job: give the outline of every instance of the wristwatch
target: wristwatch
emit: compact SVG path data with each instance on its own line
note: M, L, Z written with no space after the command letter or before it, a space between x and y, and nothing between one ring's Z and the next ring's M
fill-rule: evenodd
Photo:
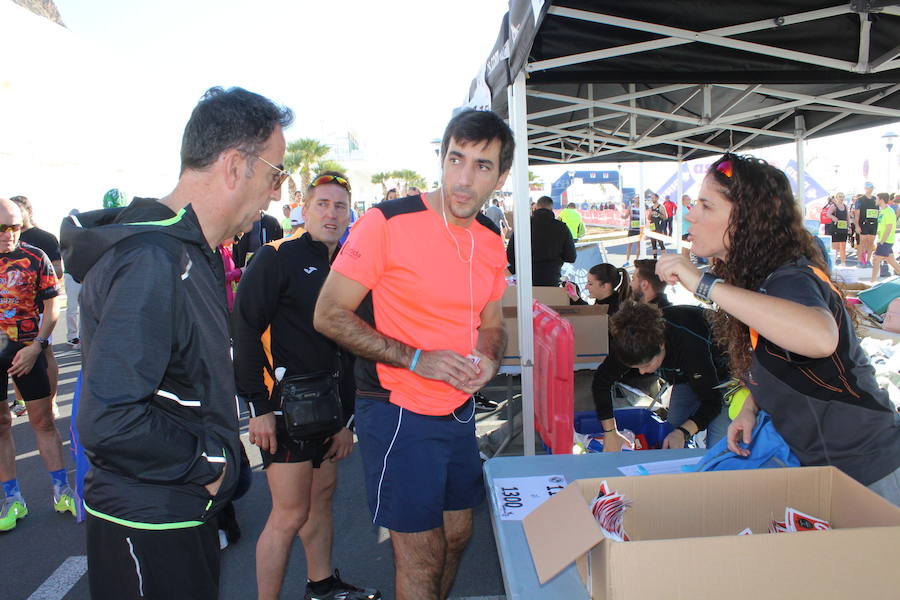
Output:
M693 436L687 429L681 426L674 428L681 431L685 437L686 442L690 440Z
M725 281L721 278L717 277L711 272L705 272L702 275L695 291L694 296L699 300L707 304L714 304L710 297L711 291L715 284Z
M42 350L48 348L49 344L49 338L44 338L38 337L33 340L41 346Z

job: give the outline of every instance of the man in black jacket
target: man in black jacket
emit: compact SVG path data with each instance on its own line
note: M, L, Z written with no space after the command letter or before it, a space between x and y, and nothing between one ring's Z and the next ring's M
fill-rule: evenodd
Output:
M618 432L612 405L612 385L631 372L654 373L675 386L670 401L668 422L675 428L664 441L662 448L682 448L691 437L708 428L707 446L711 445L723 436L727 428L727 409L723 410L721 384L729 380L727 362L711 337L705 309L694 306L680 305L660 309L651 304L626 301L610 320L610 354L595 372L592 389L596 412L604 430L604 452L621 450L624 439Z
M214 514L230 499L238 481L240 453L223 265L216 248L222 241L249 230L263 208L276 198L287 175L280 166L286 148L282 128L292 123L293 113L248 90L211 88L195 108L184 132L181 153L181 174L174 190L161 200L137 199L127 208L82 213L63 226L63 252L73 275L81 281L83 380L76 426L92 467L85 481L88 567L92 599L213 599L218 596L219 548Z
M278 599L294 538L300 535L307 564L306 600L371 600L382 596L375 590L363 590L342 581L337 571L332 572L332 499L337 483L337 462L349 455L353 448L352 418L356 388L351 355L313 328L313 314L320 289L339 250L339 240L350 222L350 184L342 173L326 172L313 179L306 192L302 210L307 231L301 237L290 237L260 247L240 283L233 311L235 376L238 394L249 406L249 441L259 447L272 498L272 509L257 546L256 571L259 600ZM276 381L286 377L340 370L340 392L346 426L328 436L298 442L289 437L282 414Z
M553 213L553 200L546 195L538 199L536 207L531 217L532 267L532 281L534 286L559 286L560 272L563 263L573 263L576 259L576 252L573 238L566 224L556 219ZM516 272L514 232L510 237L506 252L511 274Z

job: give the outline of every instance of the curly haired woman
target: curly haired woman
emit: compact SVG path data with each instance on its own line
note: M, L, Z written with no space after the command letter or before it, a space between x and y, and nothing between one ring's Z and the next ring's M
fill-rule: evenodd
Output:
M761 160L727 153L712 165L703 182L698 203L689 214L694 254L714 259L709 273L702 273L681 255L663 255L657 265L658 276L672 284L679 282L702 299L719 305L713 323L715 337L728 353L732 374L744 380L752 393L728 431L729 448L743 455L750 453L737 442L749 443L759 407L771 414L774 425L803 465L833 465L895 504L900 506L900 417L884 391L878 388L870 362L861 348L841 293L831 280L820 247L803 226L802 218L785 174Z

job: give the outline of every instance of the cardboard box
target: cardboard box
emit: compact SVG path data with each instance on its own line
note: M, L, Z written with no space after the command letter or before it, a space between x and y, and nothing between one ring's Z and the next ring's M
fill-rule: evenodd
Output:
M533 286L532 292L533 299L547 306L553 307L558 306L569 305L569 298L565 291L562 287L554 286ZM517 292L517 286L507 286L501 299L501 307L516 307L518 303Z
M535 287L533 290L534 298L552 309L571 322L573 327L575 352L574 363L578 364L602 362L608 354L608 321L606 305L582 305L572 306L568 304L568 297L562 288L554 287ZM505 292L502 300L504 321L508 337L507 347L501 365L520 365L516 299L516 288L510 285Z
M575 561L591 598L611 600L647 600L651 598L726 598L730 600L786 598L895 598L900 596L900 510L834 467L729 471L652 476L607 478L610 488L633 500L633 506L625 513L624 526L632 542L606 541L589 509L601 479L577 480L529 514L522 522L540 582L544 583ZM781 520L787 506L831 522L832 531L768 534L768 523L774 518ZM755 535L737 536L747 526Z

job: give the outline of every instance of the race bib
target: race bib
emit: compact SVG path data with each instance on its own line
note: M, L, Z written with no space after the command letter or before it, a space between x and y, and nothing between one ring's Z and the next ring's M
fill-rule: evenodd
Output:
M866 217L867 219L871 219L873 220L878 218L879 209L867 209L866 212Z
M630 224L630 226L632 229L636 229L640 228L640 220L632 220Z
M837 221L837 228L840 229L847 229L848 225L847 221L838 220L840 221Z

